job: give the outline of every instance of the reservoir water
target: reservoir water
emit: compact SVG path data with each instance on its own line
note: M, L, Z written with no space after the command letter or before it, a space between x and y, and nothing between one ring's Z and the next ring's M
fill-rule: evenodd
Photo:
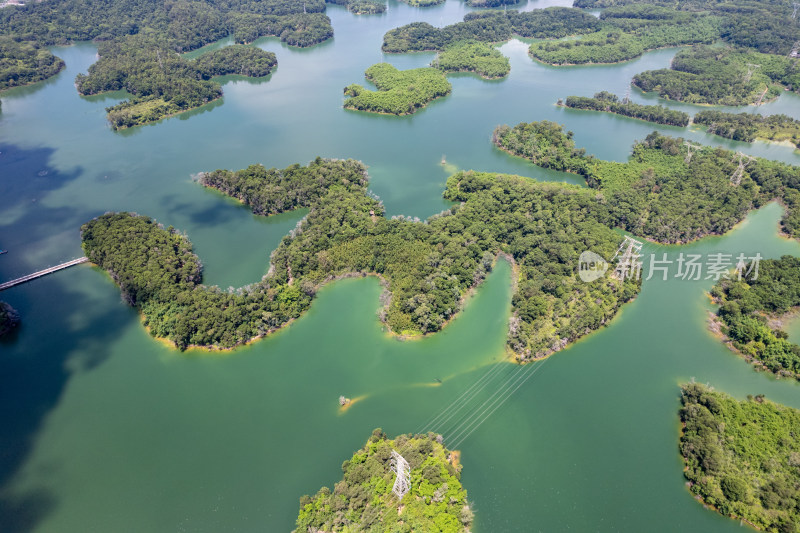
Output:
M344 280L323 288L307 314L283 331L231 353L177 352L150 338L106 274L85 264L1 293L24 317L15 336L0 343L0 531L51 532L290 531L296 517L299 497L340 479L341 466L378 426L391 435L418 430L494 368L495 388L515 369L505 359L504 342L511 301L511 267L501 259L487 281L469 299L462 314L437 335L403 343L383 331L377 317L381 287L374 278ZM105 123L105 108L125 98L121 93L81 99L72 82L97 59L91 43L53 49L68 67L49 82L0 94L0 250L0 282L80 255L80 224L106 211L127 210L149 215L188 234L204 264L206 283L235 288L258 280L267 269L269 253L305 213L263 218L192 181L193 173L220 168L241 168L256 162L279 167L320 157L357 158L369 165L371 189L383 199L389 215L429 216L448 206L440 197L447 176L458 168L508 172L543 180L577 182L577 177L541 170L491 147L490 133L497 124L548 119L564 123L581 146L602 159L625 160L633 143L657 127L638 120L556 108L557 98L609 90L622 95L635 72L667 66L677 49L659 50L619 65L554 68L530 60L525 43L514 39L499 48L512 62L507 80L487 81L468 75L450 76L453 92L411 117L378 116L342 110L342 87L363 80L363 70L382 59L402 69L427 65L434 54L382 55L379 47L386 30L421 19L438 26L459 21L468 10L459 0L421 11L392 0L385 15L356 17L338 6L328 6L336 38L307 50L292 49L271 38L255 44L278 54L279 67L267 80L227 80L223 101L159 123L115 134ZM741 526L695 502L684 484L678 448L679 384L694 378L740 398L758 393L800 409L800 385L756 372L706 331L711 280L653 279L645 282L640 295L607 327L548 359L517 391L461 443L464 482L476 511L475 532L552 531L735 531ZM646 245L645 253L727 253L765 256L800 255L800 244L778 236L779 205L769 204L726 235L683 246ZM797 164L800 158L791 148L763 143L747 144L711 137L696 129L658 127L661 132ZM756 111L800 116L800 96L787 94ZM357 400L347 411L339 411L339 394ZM492 395L492 386L469 398L477 405ZM658 98L633 91L633 100L655 102ZM530 1L525 10L558 3ZM671 105L694 113L698 107Z

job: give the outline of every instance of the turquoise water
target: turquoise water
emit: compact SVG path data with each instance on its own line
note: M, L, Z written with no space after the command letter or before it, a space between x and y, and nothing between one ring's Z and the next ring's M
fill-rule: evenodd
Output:
M503 261L446 330L425 340L401 342L385 334L377 318L380 287L374 278L343 280L323 289L308 313L281 333L229 354L177 353L150 338L106 275L86 264L2 293L21 312L25 323L15 337L0 343L0 520L9 531L289 531L301 496L340 479L340 466L377 426L392 434L418 430L495 367L491 385L468 397L476 425L483 406L516 369L502 359L510 300L510 267ZM423 11L391 0L385 15L358 17L329 5L336 38L311 49L294 50L271 38L256 44L277 54L279 67L267 80L226 82L222 102L157 124L116 133L106 125L104 108L126 97L121 93L81 99L72 81L96 59L92 44L53 49L67 64L66 70L47 83L3 93L0 120L0 249L0 281L80 255L80 224L108 210L135 210L187 232L204 264L206 283L237 287L259 280L266 270L270 252L305 213L297 212L270 218L255 217L238 204L192 182L193 173L218 168L241 168L254 162L280 167L321 157L359 158L369 166L371 190L381 196L390 215L428 216L448 207L441 195L447 175L457 169L505 171L537 179L576 182L577 177L545 171L493 148L488 139L497 124L546 119L564 123L589 152L606 159L625 160L632 144L656 127L633 119L557 108L556 99L606 89L622 94L635 72L667 66L676 49L659 50L620 65L554 68L531 61L521 40L501 45L513 68L507 80L490 82L466 75L452 76L453 93L410 117L375 116L341 109L343 86L363 80L363 70L382 59L405 69L428 64L434 54L382 55L379 47L385 30L420 19L438 25L459 21L467 10L461 2L452 1ZM711 281L647 280L639 297L607 327L548 360L472 433L461 432L463 479L477 510L475 531L732 531L740 525L703 508L685 489L678 449L678 384L693 378L740 397L758 393L800 408L800 388L755 372L705 330ZM727 235L680 247L647 246L646 253L760 253L766 257L800 253L800 245L777 236L780 207L771 203ZM735 143L679 128L658 127L659 131L800 165L798 153L785 146ZM800 115L798 96L786 94L757 111ZM433 429L457 435L459 416ZM358 400L345 412L339 412L337 400L341 394ZM547 2L527 2L525 9L547 7ZM655 100L634 91L636 102Z

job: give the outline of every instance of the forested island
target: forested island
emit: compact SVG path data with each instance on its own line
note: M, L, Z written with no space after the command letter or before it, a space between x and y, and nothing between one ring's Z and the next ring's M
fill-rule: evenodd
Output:
M737 173L741 156L720 148L703 147L693 150L690 157L683 138L673 138L654 132L635 144L630 160L624 163L600 160L576 148L570 131L565 133L560 125L548 121L521 123L512 128L506 125L496 127L493 137L495 144L511 154L526 158L540 167L579 174L585 178L589 186L603 192L614 225L646 238L665 243L684 243L709 235L726 233L750 211L775 198L780 198L788 208L782 220L784 232L795 238L800 237L800 168L783 163L759 158L748 160L741 174Z
M797 503L800 499L800 431L800 411L768 401L761 394L741 401L697 383L682 385L680 417L683 427L680 443L680 449L686 466L684 474L689 481L691 492L723 515L743 520L759 530L791 533L797 531L800 520Z
M108 108L108 119L113 129L120 129L152 122L197 107L221 97L222 91L220 84L210 79L215 76L234 74L251 77L267 76L278 63L275 54L258 48L239 45L230 46L204 54L194 61L186 60L171 49L165 40L139 34L124 40L114 40L101 43L98 49L101 58L89 67L88 75L79 74L76 79L76 85L81 95L89 95L124 89L133 95L129 100Z
M423 22L416 22L390 30L384 35L382 51L392 53L402 53L414 51L442 51L448 46L459 41L470 40L492 43L507 41L514 35L531 38L557 38L596 31L600 24L596 18L577 9L558 7L552 7L528 12L510 11L506 12L493 10L468 13L461 22L438 28Z
M695 104L734 105L758 104L771 100L780 94L784 88L800 89L800 64L791 58L761 53L741 48L734 49L704 46L698 46L679 51L672 61L670 68L642 72L633 77L633 83L646 92L655 91L663 98Z
M697 113L692 120L696 124L706 125L708 133L738 141L751 142L757 139L775 142L790 142L800 149L800 121L786 115L780 114L767 116L751 113L742 113L738 114L709 110Z
M19 86L35 83L46 79L60 72L65 66L64 62L52 54L44 47L37 42L21 40L0 34L0 91Z
M400 435L391 441L380 429L376 429L363 448L357 451L350 460L342 463L343 479L335 484L333 490L323 486L314 496L303 496L300 500L300 511L296 521L297 533L311 532L402 531L468 533L473 522L473 513L467 500L467 493L460 481L461 466L458 461L458 453L447 450L442 444L441 437L430 433L426 435ZM391 468L392 451L400 453L410 466L410 491L400 500L392 491L395 475Z
M344 89L344 94L349 97L344 102L344 108L370 112L403 115L412 114L435 99L450 94L452 87L442 71L434 68L420 68L403 71L397 69L389 63L380 63L371 66L365 72L365 77L377 87L378 91L371 91L358 84L351 84Z
M553 65L565 65L595 63L613 63L634 59L646 51L662 47L701 43L711 43L720 37L720 18L701 13L686 13L663 7L643 5L628 5L606 9L600 16L603 25L594 33L575 39L534 43L530 45L529 54L536 60Z
M787 333L775 324L785 315L796 312L800 304L800 259L786 255L777 260L769 259L760 261L756 280L751 276L740 280L738 275L720 281L711 289L711 295L720 306L716 317L721 323L721 330L728 338L732 347L750 362L777 375L800 379L800 346L789 341Z
M9 333L18 326L20 322L20 318L18 313L11 305L4 301L0 301L0 338L1 338Z
M400 0L413 7L427 7L437 5L442 3L446 0Z
M171 228L160 228L152 219L126 213L107 214L82 226L83 247L88 259L110 272L127 302L138 307L152 335L168 339L181 349L192 345L230 349L279 328L306 310L320 285L343 276L377 274L383 279L388 297L380 317L393 333L415 335L438 331L460 310L464 294L482 282L498 254L504 253L514 261L518 274L507 346L523 361L547 355L607 323L638 291L639 280L609 278L585 284L576 277L578 255L588 248L610 259L622 239L614 230L608 207L586 188L538 182L515 176L461 171L448 179L444 197L460 204L423 222L385 217L382 205L366 193L366 167L355 161L315 160L306 167L296 165L280 170L252 166L238 172L218 171L204 175L200 182L241 200L257 213L278 213L305 206L311 209L297 229L284 239L272 255L269 274L261 281L234 293L202 285L200 263L187 240Z
M219 97L222 93L219 84L209 80L210 76L225 74L264 76L275 66L275 55L257 49L247 50L240 47L208 53L209 57L193 63L180 57L178 53L196 49L230 35L236 43L250 43L261 37L275 36L290 45L302 47L314 45L332 37L333 31L322 0L237 0L233 2L220 0L163 2L126 0L64 0L56 2L31 2L24 6L10 6L0 10L0 33L29 43L23 45L34 47L37 64L34 74L24 61L0 64L5 80L20 79L24 76L42 79L58 71L64 65L39 45L67 44L75 41L94 40L99 43L100 60L90 68L88 76L79 76L76 82L81 93L85 95L126 88L133 96L130 100L109 108L109 120L115 129L144 124L200 106ZM358 0L361 10L378 10L364 4L372 0Z
M344 6L352 13L357 15L376 14L382 13L386 11L386 4L375 0L326 0L326 2Z
M508 59L498 50L489 44L478 41L461 41L447 46L435 59L431 65L445 72L471 72L477 74L486 79L495 79L507 76L510 71L510 64Z
M606 91L602 91L591 97L569 96L561 105L575 109L592 110L612 113L656 123L683 127L689 124L690 116L684 112L670 109L660 105L642 105L627 101L621 102L615 94Z

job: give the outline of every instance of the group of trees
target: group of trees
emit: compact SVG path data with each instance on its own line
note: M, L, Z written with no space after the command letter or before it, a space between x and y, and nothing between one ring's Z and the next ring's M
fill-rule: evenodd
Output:
M595 9L604 8L616 8L621 6L639 8L640 6L669 8L693 15L709 14L720 18L720 37L731 44L749 47L761 52L787 56L793 43L800 39L800 28L795 24L787 23L792 19L793 8L790 2L779 0L730 0L722 2L718 0L683 0L679 3L669 0L575 0L574 7Z
M115 40L101 43L99 49L101 58L89 68L88 75L79 74L76 79L76 85L80 94L89 95L124 89L133 95L131 99L107 109L109 121L115 130L147 123L200 106L222 96L221 86L210 78L214 76L233 74L256 77L267 76L278 63L275 54L253 47L234 45L204 54L194 61L186 60L170 49L163 40L140 34L124 40Z
M500 126L494 131L494 142L501 148L515 155L529 159L541 167L581 174L590 186L603 192L614 224L633 233L661 242L674 243L687 242L707 235L724 233L743 218L748 211L776 197L782 198L789 208L783 221L785 231L794 237L800 236L798 209L800 205L800 167L759 158L749 163L738 185L731 184L731 177L738 166L737 155L725 149L708 147L695 151L689 159L683 139L664 136L654 132L643 141L635 144L630 160L624 163L596 159L575 148L571 132L564 133L560 125L546 121L523 124L514 127Z
M645 91L656 91L663 98L691 103L725 105L745 105L766 101L780 94L782 86L800 89L800 65L794 59L746 50L703 46L698 46L679 52L675 57L670 68L647 71L636 75L632 82Z
M108 214L83 226L84 250L91 261L108 270L123 292L127 301L140 309L152 334L169 339L182 349L190 345L230 348L280 327L306 309L319 286L342 275L377 273L384 279L389 296L381 318L395 333L416 334L438 331L460 308L463 295L484 279L498 253L509 254L518 265L519 279L512 303L514 311L508 339L509 346L522 360L547 355L606 323L638 290L638 280L609 278L593 283L581 283L576 275L578 255L589 248L610 258L622 238L611 229L613 221L608 208L593 191L578 187L536 183L521 177L461 171L449 178L444 197L460 204L424 222L384 218L382 204L366 194L365 167L354 161L315 160L307 167L293 166L281 171L254 166L238 172L218 171L203 176L201 182L242 200L257 213L274 213L306 206L311 210L292 235L285 237L271 258L270 272L262 281L233 294L201 285L199 263L185 238L145 218L129 214Z
M344 108L379 113L401 115L412 114L418 109L426 106L430 101L449 94L452 88L443 71L433 68L420 68L402 71L387 63L381 63L370 66L365 72L365 77L377 87L378 91L371 91L358 84L351 84L344 89L344 94L349 97L344 103Z
M595 63L611 63L629 60L639 56L647 50L668 46L701 43L710 43L719 38L720 18L703 14L690 14L663 7L643 5L631 5L607 8L600 16L602 23L598 31L575 40L533 43L530 47L529 53L534 58L542 62L555 65Z
M4 301L0 301L0 338L9 333L19 325L20 320L19 315L15 309L11 305Z
M11 88L41 81L55 75L65 66L63 61L52 54L45 48L36 42L22 40L8 36L0 36L0 91Z
M595 31L600 25L595 17L576 9L555 7L526 12L489 10L467 14L462 22L438 28L423 22L416 22L391 30L384 35L382 51L393 53L402 53L412 51L441 51L456 41L470 40L494 43L505 41L516 35L532 38L556 38Z
M467 501L467 493L460 481L461 466L453 459L452 453L443 446L441 437L433 434L401 435L391 441L380 429L376 429L364 447L356 452L351 459L342 463L343 479L334 485L333 492L325 486L313 496L303 496L300 500L300 510L296 523L298 533L313 531L339 532L360 531L367 532L400 531L417 531L451 533L467 533L473 521L473 513ZM402 512L398 514L398 500L392 491L395 475L391 468L392 451L399 452L410 465L410 490L401 500Z
M343 5L352 13L357 15L370 14L378 14L386 11L386 4L375 0L326 0L327 2L339 5Z
M489 44L477 41L460 41L447 46L435 59L431 65L445 72L473 72L485 78L492 79L506 77L510 71L509 60L498 50Z
M736 349L754 363L776 374L789 376L800 379L800 346L790 342L786 333L779 329L771 327L767 317L778 317L800 306L800 259L790 256L784 256L777 260L760 260L757 278L741 279L737 276L722 280L712 288L711 294L721 304L717 314L725 327L725 331Z
M781 114L765 116L753 113L743 113L737 114L710 110L697 113L693 119L694 123L706 125L709 133L717 135L734 140L750 142L756 139L761 139L779 142L788 140L800 148L800 121L786 115Z
M567 97L563 105L572 108L608 112L656 123L683 127L689 124L690 118L688 114L684 112L670 109L660 105L641 105L629 101L621 102L617 96L606 91L601 91L591 98L587 97L571 96Z
M800 411L768 401L761 395L741 401L697 383L682 385L680 417L684 427L680 440L680 450L686 464L685 475L689 482L691 491L723 515L744 519L759 530L792 533L797 532L800 519L800 444L796 436L800 433Z

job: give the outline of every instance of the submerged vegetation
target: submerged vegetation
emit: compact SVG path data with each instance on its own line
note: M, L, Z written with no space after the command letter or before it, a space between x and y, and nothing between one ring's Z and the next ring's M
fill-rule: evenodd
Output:
M316 160L307 167L294 165L282 171L255 166L237 172L219 171L204 175L202 183L240 199L257 213L275 213L308 206L309 214L273 253L269 274L260 282L232 294L201 285L199 262L185 237L146 218L125 213L104 215L82 227L83 247L89 259L109 271L130 304L138 306L152 335L167 338L181 348L193 345L230 348L280 327L306 310L320 285L344 275L376 273L382 277L388 292L381 318L395 333L416 334L439 331L460 309L465 292L482 282L498 254L507 254L516 262L518 273L508 345L523 360L551 353L606 323L638 290L638 282L609 277L593 283L581 283L576 275L578 254L589 248L610 258L622 238L612 230L609 209L595 198L595 192L578 187L538 183L516 176L460 171L448 179L444 198L461 203L423 223L401 218L385 219L381 203L366 194L366 170L360 162Z
M432 66L446 72L474 72L482 77L492 79L506 77L510 71L509 60L498 50L486 43L475 41L465 41L452 44L436 57Z
M670 68L642 72L634 77L633 83L645 91L655 91L663 98L697 104L732 105L745 105L765 102L779 95L784 87L800 88L800 64L790 58L759 53L742 49L732 49L703 46L699 46L676 53Z
M89 95L124 89L133 95L129 100L108 108L108 119L115 130L152 122L202 105L218 98L222 95L221 85L210 79L214 76L233 74L256 77L267 76L278 63L275 54L253 47L234 45L204 54L194 61L188 61L170 49L163 41L136 36L123 41L109 41L99 46L100 59L89 67L88 75L79 74L75 80L80 94Z
M642 105L628 101L620 102L618 96L605 91L597 93L591 98L587 97L571 96L567 97L563 105L570 108L608 112L656 123L683 127L688 125L690 118L688 114L684 112L670 109L660 105Z
M371 112L401 115L412 114L435 99L449 94L452 87L440 70L432 68L420 68L402 71L387 63L378 63L365 70L365 77L377 87L378 91L371 91L358 84L352 84L344 89L344 94L349 97L344 103L345 108Z
M774 198L782 198L789 208L782 221L785 232L796 238L800 236L800 167L758 158L747 163L741 175L737 174L739 155L720 148L698 147L689 155L683 139L664 136L654 132L643 141L635 144L629 161L622 163L597 159L576 148L570 132L564 133L560 125L547 121L522 123L512 128L506 125L497 127L493 136L495 144L514 155L527 158L537 165L559 171L574 172L584 177L589 185L603 193L614 224L637 235L661 242L672 243L687 242L707 235L724 233L741 221L749 210L760 206Z
M44 47L35 42L17 40L8 36L0 36L0 91L11 88L38 82L46 79L60 72L65 66L63 61L52 54Z
M800 519L797 503L800 499L800 454L800 411L768 401L761 395L740 401L696 382L682 386L680 417L684 427L680 441L680 449L686 465L685 475L689 482L691 491L722 514L737 519L743 519L760 530L780 532L797 532Z
M776 374L800 379L800 346L789 341L787 333L771 324L771 320L797 309L800 304L800 259L790 256L784 256L777 260L761 260L756 277L723 279L712 288L711 295L721 304L717 315L724 326L723 330L735 348L751 362Z
M9 304L3 301L0 301L0 338L8 334L19 325L20 321L18 312Z
M757 139L778 142L790 142L800 149L800 121L783 114L765 116L752 113L743 113L737 114L708 110L697 113L693 119L693 123L706 125L708 133L738 141L751 142Z
M391 440L379 429L375 429L364 447L356 452L350 460L342 463L343 479L335 484L333 491L324 486L314 497L303 496L300 501L300 510L296 523L298 533L310 531L342 532L369 531L403 531L467 533L473 521L473 513L467 501L467 493L460 481L461 466L458 462L457 455L444 447L440 436L430 433L426 435L401 435ZM410 491L400 500L392 491L395 475L391 467L392 451L400 453L410 466Z

